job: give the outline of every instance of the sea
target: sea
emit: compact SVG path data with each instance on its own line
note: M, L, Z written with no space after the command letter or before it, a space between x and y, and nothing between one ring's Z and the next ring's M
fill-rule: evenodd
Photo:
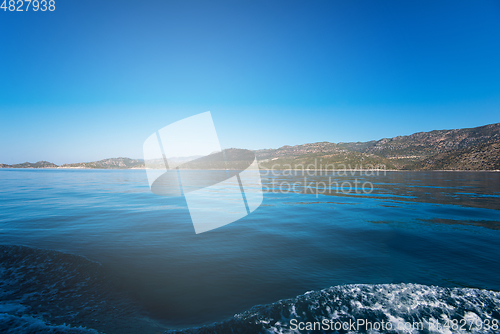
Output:
M0 333L365 333L500 333L500 172L405 171L356 172L261 171L263 202L254 212L237 221L204 233L196 234L184 196L164 197L151 193L145 170L37 169L0 169Z

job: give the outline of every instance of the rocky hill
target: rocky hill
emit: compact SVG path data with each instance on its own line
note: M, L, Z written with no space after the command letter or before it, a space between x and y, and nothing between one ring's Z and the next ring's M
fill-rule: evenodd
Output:
M396 169L396 167L391 160L371 154L343 150L342 152L332 153L313 153L292 157L283 156L283 157L268 159L260 161L260 166L267 169L273 169L277 170L284 169L316 169L323 170L356 169L364 169L381 168Z
M113 158L101 160L93 162L89 162L68 164L64 164L59 167L66 168L83 168L106 169L121 169L136 168L140 168L144 167L144 163L142 159L133 159L120 157L118 158Z
M349 150L338 145L334 143L326 142L320 142L316 143L312 143L300 145L292 146L286 145L277 149L266 149L254 151L257 157L260 161L270 159L284 157L289 158L293 158L308 154L318 154L322 153L326 154L330 154L347 153Z
M57 165L50 162L44 161L39 161L35 163L33 163L27 162L19 164L10 165L4 164L0 164L0 168L55 168L59 167Z
M421 132L406 136L399 136L392 138L386 138L376 141L372 141L364 143L339 143L339 146L355 151L374 154L391 159L405 159L415 161L424 159L437 154L453 150L475 147L481 145L500 142L500 123L473 128L446 130L437 130L429 132Z
M273 150L259 150L255 152L261 161L261 165L266 168L288 164L292 165L318 163L336 164L367 165L384 165L389 168L413 170L422 169L445 169L447 159L458 159L461 153L464 160L458 160L449 169L473 169L484 170L499 169L493 167L498 158L492 146L482 153L481 163L471 164L470 160L466 160L466 156L484 148L489 144L500 143L500 123L473 128L448 130L437 130L429 132L421 132L406 136L400 136L365 142L333 143L325 142L292 146L286 146ZM460 168L460 161L464 163L464 168Z
M414 165L412 169L435 170L500 170L500 143L493 143L470 148L455 150L439 154L419 162Z

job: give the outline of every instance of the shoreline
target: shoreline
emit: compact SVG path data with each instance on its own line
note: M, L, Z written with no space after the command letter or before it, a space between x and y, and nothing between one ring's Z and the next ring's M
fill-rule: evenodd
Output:
M260 171L269 172L269 171L280 172L310 172L310 171L323 173L338 172L407 172L500 172L500 170L408 170L386 169L364 169L350 168L333 170L321 169L262 169L261 167ZM99 168L77 167L25 167L21 168L7 167L0 167L0 170L24 170L28 169L33 170L99 170L159 170L161 169L143 168L136 167L130 168ZM188 170L224 170L222 169L185 169ZM229 170L239 170L237 169L226 169Z

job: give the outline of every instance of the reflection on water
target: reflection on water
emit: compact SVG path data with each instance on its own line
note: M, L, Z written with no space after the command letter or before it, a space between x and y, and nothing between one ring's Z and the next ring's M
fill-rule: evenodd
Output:
M270 192L279 192L283 193L294 192L323 195L361 197L365 198L394 199L405 201L426 202L467 206L500 210L500 172L442 172L430 171L426 172L390 171L379 171L363 171L319 172L311 171L265 171L263 175L264 189ZM361 186L365 183L373 184L373 188L366 186L364 192ZM358 186L357 193L354 186L357 182Z

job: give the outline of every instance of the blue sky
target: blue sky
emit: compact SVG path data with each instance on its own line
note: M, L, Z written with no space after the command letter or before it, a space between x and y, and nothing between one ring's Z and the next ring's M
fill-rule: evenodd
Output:
M56 0L55 12L0 12L0 163L46 160L60 164L122 156L141 158L143 141L154 131L180 119L211 110L222 147L269 148L319 141L363 141L438 129L473 127L500 121L500 1L311 1L279 0L251 1L66 1Z

